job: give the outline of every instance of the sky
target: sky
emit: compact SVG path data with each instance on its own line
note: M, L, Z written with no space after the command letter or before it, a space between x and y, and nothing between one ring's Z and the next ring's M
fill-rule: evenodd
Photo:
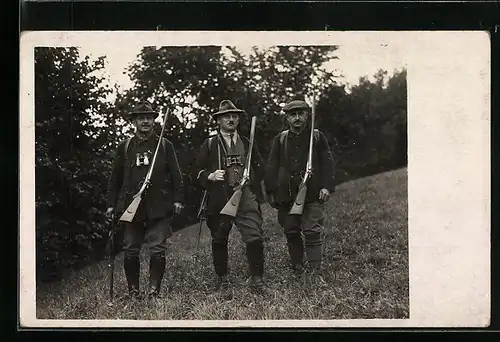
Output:
M392 46L375 42L369 43L364 42L363 44L342 44L336 52L339 59L332 61L329 68L336 70L336 74L344 76L336 80L340 83L354 85L358 83L360 77L366 76L370 78L380 69L388 70L388 76L392 75L393 71L405 66L405 61L403 51L396 46ZM138 54L142 46L129 44L110 44L106 45L100 44L90 45L80 45L80 49L81 59L87 54L92 60L100 56L106 56L107 63L103 75L108 77L111 84L116 83L122 91L133 85L128 76L124 73L127 67L136 60ZM242 52L249 51L249 46L237 46Z

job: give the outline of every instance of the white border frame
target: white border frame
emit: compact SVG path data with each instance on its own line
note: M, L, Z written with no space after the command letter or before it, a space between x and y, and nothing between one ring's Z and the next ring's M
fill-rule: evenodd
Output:
M143 32L131 31L66 32L28 32L21 35L20 54L20 204L20 326L25 327L68 327L72 328L95 327L190 327L404 327L483 327L489 325L490 313L490 42L488 33L480 31L416 31L298 32L272 31L268 32L186 31ZM242 42L249 42L253 45L284 44L309 45L313 44L340 45L354 41L360 44L376 40L403 51L407 59L408 83L408 171L410 298L410 318L399 320L356 320L218 321L62 320L36 320L35 248L34 95L34 48L38 46L79 46L90 40L107 44L129 44L136 41L140 45L238 45Z

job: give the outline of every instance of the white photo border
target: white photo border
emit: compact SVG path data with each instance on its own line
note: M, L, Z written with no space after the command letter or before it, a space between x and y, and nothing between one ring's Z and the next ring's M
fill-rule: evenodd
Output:
M20 165L19 298L20 326L28 328L103 328L107 327L162 328L199 328L208 327L251 328L304 327L311 328L468 327L487 327L490 321L490 80L490 37L486 31L245 31L238 32L222 31L38 31L22 33L20 44ZM139 46L239 45L243 42L250 42L254 45L338 45L379 41L403 52L405 56L408 81L408 204L410 303L410 318L401 320L381 319L327 320L195 321L93 320L48 320L36 318L35 212L34 49L41 46L81 46L90 41L105 44L129 44L136 41Z

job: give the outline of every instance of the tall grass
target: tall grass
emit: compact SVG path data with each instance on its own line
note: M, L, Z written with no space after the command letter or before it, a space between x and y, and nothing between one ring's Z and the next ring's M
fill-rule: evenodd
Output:
M253 294L248 289L248 275L244 246L237 230L232 228L229 245L230 277L233 290L228 294L214 292L215 277L212 266L210 236L207 227L203 227L198 259L194 259L198 225L191 226L178 232L171 238L163 287L163 297L159 300L130 302L119 298L126 292L126 283L123 272L123 255L118 255L116 259L115 288L116 298L111 302L108 295L108 262L104 261L74 273L60 282L37 285L37 319L131 319L154 320L201 320L362 319L400 319L409 317L408 233L407 228L407 170L401 169L345 183L339 186L327 205L324 265L324 274L329 287L312 291L305 289L289 270L285 238L277 222L276 211L266 205L263 209L265 235L265 279L269 292L263 296ZM142 263L141 287L147 286L148 261L144 251L141 255Z

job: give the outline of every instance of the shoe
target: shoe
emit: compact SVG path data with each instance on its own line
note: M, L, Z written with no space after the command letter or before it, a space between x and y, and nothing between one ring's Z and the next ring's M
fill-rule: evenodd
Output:
M130 288L128 294L128 299L133 300L141 300L142 298L142 296L140 292L137 288Z
M149 289L147 296L148 299L152 299L159 298L160 296L160 289L154 287Z
M324 288L328 287L328 283L325 281L323 276L322 275L320 270L314 269L309 272L308 276L310 283L310 285L320 288Z
M128 287L128 297L131 299L141 299L139 284L140 264L139 257L135 256L133 257L126 257L124 260L124 269Z
M150 260L150 276L148 294L148 298L156 298L160 296L161 286L162 281L165 269L166 260L164 255L160 255L158 256L152 256Z
M216 290L219 291L226 291L229 289L230 285L229 280L227 275L223 275L225 276L219 276L217 282Z
M298 277L302 276L305 270L303 265L301 264L293 264L292 267L292 271L295 276Z
M258 276L252 276L250 282L250 290L256 293L263 294L265 293L265 285L263 281L262 277Z

